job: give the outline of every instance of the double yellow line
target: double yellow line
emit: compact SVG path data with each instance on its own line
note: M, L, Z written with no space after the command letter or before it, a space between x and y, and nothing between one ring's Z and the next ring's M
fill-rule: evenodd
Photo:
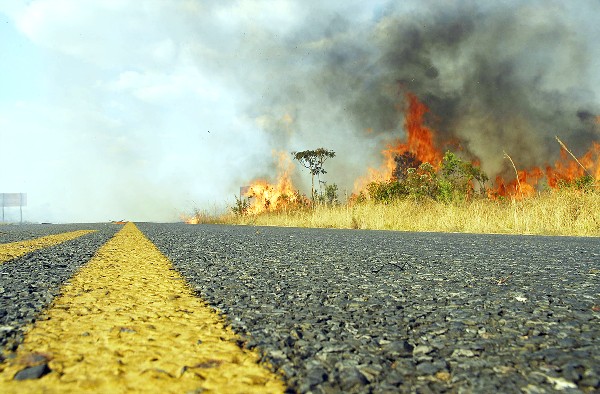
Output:
M61 294L47 311L27 332L24 340L17 352L0 365L0 393L56 393L73 392L124 393L136 392L177 393L215 392L222 393L260 393L283 392L285 387L280 377L271 372L266 365L259 364L259 353L240 348L237 344L238 337L211 308L194 294L166 257L132 223L128 223L115 236L99 249L95 256L63 287Z
M71 240L92 232L94 230L82 230L77 231L45 236L31 240L14 242L6 244L0 244L0 263L15 259L33 251Z

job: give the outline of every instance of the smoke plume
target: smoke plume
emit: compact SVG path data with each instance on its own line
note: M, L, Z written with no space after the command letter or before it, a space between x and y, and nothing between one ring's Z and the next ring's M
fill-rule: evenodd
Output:
M593 23L591 15L600 15L598 2L577 2L577 6L555 1L517 1L490 3L464 1L446 2L425 2L412 8L404 2L390 2L369 19L360 18L350 12L341 13L322 8L307 16L305 22L283 37L267 56L265 79L253 84L259 95L250 112L274 120L266 130L273 136L273 143L299 149L326 146L342 153L336 159L338 176L350 180L368 164L375 162L384 141L403 136L402 125L405 93L412 92L431 109L426 122L438 132L438 141L454 143L451 149L459 148L465 156L480 159L484 170L494 176L508 169L501 152L507 151L522 168L552 163L558 156L560 148L553 139L558 134L576 153L583 153L599 136L595 117L600 111L596 94L590 87L590 80L598 80L593 64L598 61L589 36ZM294 122L284 128L275 121L290 113Z
M437 132L437 149L458 151L465 159L477 158L491 179L498 174L512 176L503 152L508 152L519 169L555 163L561 149L554 139L557 134L578 157L600 138L600 45L600 3L596 0L504 0L498 1L438 0L322 0L124 1L35 0L0 2L0 79L0 139L2 144L0 192L28 192L27 221L178 220L180 211L230 202L240 187L261 176L275 182L278 152L300 151L322 147L336 151L336 156L325 164L326 174L320 179L337 183L342 197L370 167L379 168L386 144L407 138L403 126L409 92L430 108L425 117L426 126ZM292 177L293 185L308 195L311 175L298 164Z

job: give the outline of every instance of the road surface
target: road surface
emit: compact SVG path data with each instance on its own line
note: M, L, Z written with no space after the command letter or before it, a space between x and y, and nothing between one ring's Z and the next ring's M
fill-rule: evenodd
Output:
M139 223L135 225L93 224L0 227L0 255L18 240L32 242L45 235L94 230L51 246L47 245L0 263L0 341L5 359L0 367L0 391L63 391L68 387L94 391L107 388L149 392L283 392L333 393L338 392L595 392L600 391L600 240L591 238L451 234Z

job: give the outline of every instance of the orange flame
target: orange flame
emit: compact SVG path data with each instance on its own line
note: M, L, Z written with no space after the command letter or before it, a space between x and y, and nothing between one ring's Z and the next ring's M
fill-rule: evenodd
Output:
M417 97L412 93L408 93L407 97L409 101L409 105L405 120L405 127L407 131L408 137L407 143L403 144L397 144L393 150L395 154L400 154L407 151L414 153L421 162L427 162L431 164L435 167L439 166L443 156L442 152L436 148L434 142L435 132L422 124L424 116L429 110L426 105L419 101Z
M521 170L517 171L517 178L507 183L502 176L498 175L495 180L495 187L488 191L488 197L495 198L500 196L505 197L512 197L516 199L520 199L534 196L536 192L536 187L539 181L544 176L543 171L539 168L534 168L530 170Z
M549 187L553 189L558 188L561 182L571 182L587 174L593 177L596 181L600 181L600 143L594 141L589 150L583 155L575 160L571 157L565 149L561 148L561 158L555 162L553 166L547 165L544 172L540 167L535 167L529 170L518 171L518 183L516 179L507 184L501 176L496 177L495 187L487 194L492 198L497 196L510 197L517 199L528 197L535 195L536 190L539 180L545 176Z
M355 192L359 192L365 188L368 183L379 181L391 180L393 172L396 167L395 157L403 153L408 152L413 153L420 162L427 162L437 168L441 162L443 155L441 151L435 145L434 140L436 136L435 131L424 125L424 116L429 111L428 107L417 98L417 96L409 92L406 96L408 102L408 106L405 115L404 126L407 136L406 142L403 142L398 139L388 145L382 152L384 164L378 169L368 167L366 175L357 179L354 185Z
M199 217L195 216L190 217L186 215L182 214L180 216L181 220L187 224L199 224L200 222L200 221Z
M600 143L594 142L588 151L582 156L578 158L579 163L572 159L564 149L561 149L561 158L555 163L554 167L546 166L546 175L550 186L554 188L557 187L560 181L570 182L577 178L581 177L587 174L591 175L596 181L600 180Z
M390 144L382 150L383 164L378 168L367 168L367 174L355 180L354 189L356 193L364 190L369 183L391 180L393 172L396 167L395 157L406 152L413 153L420 162L428 162L438 169L443 157L442 151L436 147L436 132L424 125L424 118L429 109L413 93L406 93L408 105L405 115L404 127L408 136L405 142L397 140ZM578 159L581 165L567 155L565 150L561 149L561 158L552 166L546 166L545 171L539 167L517 171L517 177L507 183L500 174L496 178L494 187L487 193L490 198L501 196L519 199L534 196L541 180L545 176L549 187L554 188L558 187L560 181L572 181L588 173L600 182L600 143L595 142L587 153ZM452 140L443 142L445 146L456 145L460 151L460 143ZM472 165L479 166L479 159L474 159ZM600 125L600 116L596 116L596 122Z
M250 205L247 212L251 214L259 214L265 212L271 212L288 208L292 205L299 203L301 198L295 188L291 180L290 176L294 168L293 163L286 152L274 152L274 156L276 156L278 161L278 174L276 183L272 184L265 180L261 179L253 181L249 187L247 193L243 196L249 199Z

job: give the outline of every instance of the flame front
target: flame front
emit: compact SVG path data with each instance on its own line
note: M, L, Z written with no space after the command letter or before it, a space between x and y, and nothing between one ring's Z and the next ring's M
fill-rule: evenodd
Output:
M250 203L246 213L257 214L285 209L300 202L300 197L293 184L290 177L294 168L291 160L286 152L278 152L273 154L277 157L278 175L277 180L274 184L262 179L253 181L248 188L246 193L243 197L248 198Z
M517 171L519 180L515 179L507 183L500 175L496 177L495 186L489 191L488 196L494 198L499 196L519 199L534 196L541 179L545 178L547 182L547 186L553 189L560 187L561 183L566 184L570 183L577 179L587 175L591 176L596 182L600 181L600 143L594 142L588 151L576 160L569 155L565 148L561 148L560 159L555 162L553 166L549 165L545 165L545 170L539 167L533 167L533 169Z
M561 158L555 163L554 167L546 166L546 174L549 185L554 188L557 187L560 181L571 181L582 176L586 175L584 168L587 170L587 174L590 175L596 180L600 180L600 143L595 142L585 154L578 159L580 165L568 155L565 149L561 149Z
M395 157L406 152L412 153L421 162L429 162L436 170L440 166L443 156L435 131L424 125L424 117L429 110L427 106L419 100L417 96L411 93L406 93L408 105L405 115L404 127L407 135L406 142L396 140L381 151L383 164L378 168L367 168L367 174L355 180L354 189L355 193L363 191L369 183L386 181L392 179L394 170L396 166ZM557 188L562 183L571 182L587 174L592 176L596 181L600 181L600 143L594 142L586 154L575 160L568 155L563 146L561 150L561 157L553 166L537 167L516 170L516 178L506 181L502 175L497 175L493 186L488 192L489 198L506 197L520 199L535 195L542 181L545 177L549 188ZM454 141L443 141L442 146L453 145ZM480 159L475 159L472 164L479 167ZM595 120L600 125L600 115Z
M534 196L536 192L536 187L539 181L543 176L543 171L537 167L531 170L517 170L517 178L516 178L508 182L506 182L502 176L498 175L495 180L495 186L488 191L488 197L495 198L500 196L505 197L513 197L517 199Z
M365 188L369 183L390 180L396 166L395 157L403 153L408 152L414 154L417 159L422 162L427 162L437 168L442 160L443 155L434 142L436 135L433 130L424 125L424 119L425 115L429 110L427 106L419 100L417 96L411 93L407 93L406 96L408 102L408 106L405 115L404 128L407 135L406 143L398 139L389 145L381 152L383 156L383 165L378 169L372 168L368 168L366 175L357 179L354 185L355 192L359 192Z

